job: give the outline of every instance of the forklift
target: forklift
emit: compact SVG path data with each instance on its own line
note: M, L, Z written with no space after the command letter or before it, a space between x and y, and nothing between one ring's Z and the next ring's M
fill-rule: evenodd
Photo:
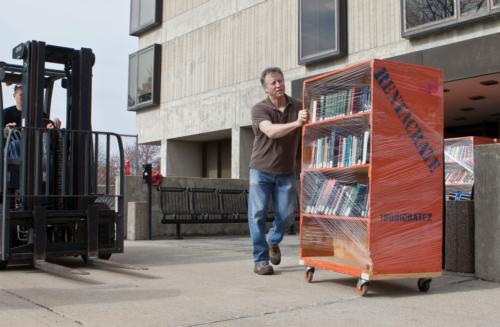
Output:
M92 70L95 60L94 54L90 48L76 49L51 45L38 41L28 41L13 48L12 57L23 62L19 65L0 62L0 108L4 108L2 96L2 83L23 85L22 125L12 129L5 129L0 141L0 269L5 269L9 263L32 261L35 268L51 273L89 274L51 262L53 258L68 256L81 256L85 262L107 262L112 265L121 265L107 261L113 253L122 253L124 248L123 198L124 190L124 157L122 141L117 133L91 131ZM49 128L53 90L56 80L66 92L66 124L64 128ZM119 158L112 163L111 150L117 150ZM115 176L120 176L119 184L111 183ZM0 114L0 126L6 126Z

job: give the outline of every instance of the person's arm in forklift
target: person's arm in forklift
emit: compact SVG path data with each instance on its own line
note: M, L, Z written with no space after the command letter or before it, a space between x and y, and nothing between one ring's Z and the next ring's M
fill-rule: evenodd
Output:
M60 119L56 117L52 120L48 120L47 125L46 123L46 128L48 129L52 129L57 128L58 130L61 126L61 124L62 124Z
M46 125L47 130L48 129L59 128L61 127L61 120L58 118L53 119L55 120L49 120ZM4 128L4 135L7 135L9 130L9 129L14 128L18 125L17 124L13 122L11 123L7 123Z
M4 128L3 130L5 138L7 136L9 131L11 128L15 128L16 127L16 123L7 123Z

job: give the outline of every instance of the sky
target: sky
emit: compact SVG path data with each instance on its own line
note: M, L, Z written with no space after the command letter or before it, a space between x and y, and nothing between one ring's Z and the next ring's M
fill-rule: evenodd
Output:
M128 55L138 50L137 38L129 36L130 0L0 0L0 61L21 65L22 61L12 59L12 50L17 44L32 40L43 41L49 44L79 49L83 47L92 49L96 57L93 73L92 123L95 131L109 131L124 134L135 134L135 113L127 111ZM60 117L65 127L65 90L61 89L59 81L55 83L51 117ZM5 107L14 105L13 86L2 86Z

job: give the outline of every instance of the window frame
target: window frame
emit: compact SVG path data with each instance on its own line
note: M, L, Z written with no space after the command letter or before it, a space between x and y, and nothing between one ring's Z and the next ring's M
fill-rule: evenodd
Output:
M347 0L334 0L336 8L335 12L336 24L335 28L336 42L336 46L335 50L320 53L312 55L306 57L302 56L302 28L301 24L302 18L302 2L308 0L298 0L298 65L306 65L313 64L336 58L345 57L347 53Z
M473 22L489 19L500 14L500 4L493 8L493 0L486 1L487 8L484 13L462 17L460 10L460 0L453 0L455 8L454 12L454 16L438 21L424 24L407 29L406 26L406 0L400 0L401 18L401 34L403 38L411 39L411 38L423 36L437 32L472 23Z
M130 0L130 8L129 31L129 35L134 36L139 36L144 33L162 24L162 12L163 0L155 0L154 16L154 20L141 24L140 20L140 16L141 4L142 0ZM134 13L138 16L138 25L136 29L133 29L132 22ZM134 1L139 1L138 12L136 13L133 12L133 5Z
M129 63L127 97L127 111L136 111L141 109L148 108L159 105L160 101L161 81L161 45L157 44L152 45L147 47L133 53L129 55ZM142 54L149 52L149 51L153 51L153 74L152 79L153 83L152 88L152 93L151 100L139 103L134 104L133 106L129 106L128 102L128 98L130 90L130 86L131 80L130 81L131 71L130 62L133 57L137 58L136 68L135 68L137 72L136 77L136 86L139 79L139 56ZM137 89L135 95L136 102L138 97L137 94Z

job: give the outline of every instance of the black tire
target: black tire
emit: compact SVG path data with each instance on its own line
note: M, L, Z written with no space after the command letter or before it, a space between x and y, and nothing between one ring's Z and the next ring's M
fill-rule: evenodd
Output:
M88 263L88 256L85 254L83 254L82 253L81 258L84 263Z
M6 261L0 260L0 270L5 270L7 268L8 262L9 261Z
M310 268L312 269L307 269L305 273L304 278L308 283L311 283L313 280L314 272L315 272L314 268Z
M105 260L109 260L112 254L113 253L99 253L98 256L99 259Z
M418 282L418 288L420 292L427 292L429 291L432 280L433 279L419 279Z
M97 207L99 211L100 210L110 210L109 206L108 205L108 204L101 202L94 202L92 205Z
M367 294L368 290L369 282L365 280L361 279L359 279L356 286L356 290L357 294L364 297Z

